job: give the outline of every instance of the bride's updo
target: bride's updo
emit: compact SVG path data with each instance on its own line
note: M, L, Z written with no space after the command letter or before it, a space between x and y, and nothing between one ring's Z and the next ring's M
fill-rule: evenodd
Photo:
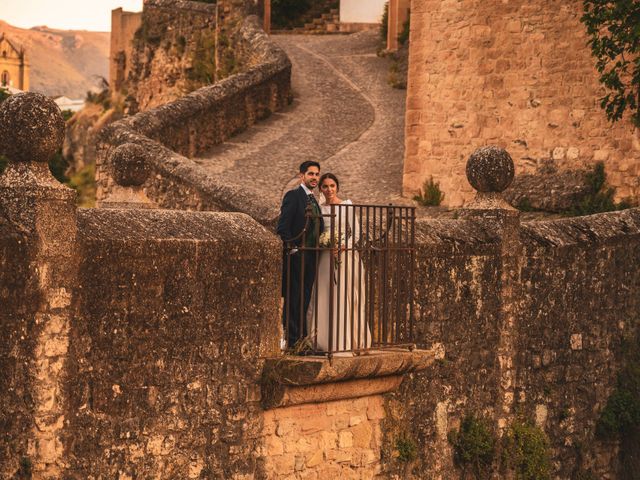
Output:
M328 178L333 180L335 182L337 191L339 191L339 182L336 176L332 173L328 173L330 172L324 174L320 177L318 185L321 187L323 183L324 180Z

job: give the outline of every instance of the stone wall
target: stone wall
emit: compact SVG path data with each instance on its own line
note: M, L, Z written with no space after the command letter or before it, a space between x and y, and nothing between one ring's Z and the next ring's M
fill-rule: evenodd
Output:
M25 234L0 215L0 305L0 335L3 340L0 346L0 393L0 449L0 478L7 478L20 468L21 459L29 459L33 439L31 427L34 423L33 403L27 400L35 395L30 379L32 372L37 335L29 334L36 328L33 321L40 299L39 295L33 284L37 282L29 266L30 250Z
M68 419L70 470L75 478L240 478L258 471L258 443L261 435L260 378L263 357L276 354L280 337L278 319L279 242L246 215L147 210L80 210L78 217L81 259L77 312L71 331Z
M269 479L299 478L305 479L342 478L374 478L380 471L380 453L382 436L381 421L386 417L382 395L374 395L356 399L338 400L321 403L313 403L265 411L263 425L265 472Z
M444 205L459 206L472 199L474 194L464 178L465 159L477 146L495 144L508 149L515 160L519 194L511 197L515 199L527 196L534 206L553 207L546 199L561 194L570 178L563 176L563 171L581 169L604 160L610 184L618 188L617 197L640 198L640 140L630 121L626 118L611 126L598 101L604 95L587 42L586 30L579 20L582 13L582 2L577 0L561 3L547 0L504 2L495 0L450 2L431 0L414 0L411 9L411 28L406 120L406 147L403 188L406 195L413 195L432 175L445 193ZM579 173L572 186L581 181ZM543 181L536 181L536 176L543 176Z
M418 230L416 313L418 345L435 346L441 355L432 368L403 383L399 393L387 395L387 410L392 414L385 432L385 445L393 449L399 432L407 432L418 447L418 459L410 466L415 478L456 478L461 474L452 461L452 448L447 439L448 432L457 428L467 412L489 417L496 432L502 431L515 418L525 418L541 427L550 438L554 474L561 478L575 478L579 471L592 471L596 478L617 478L616 445L595 438L595 423L614 386L623 360L625 339L631 339L640 326L640 276L636 268L640 253L640 210L636 209L581 218L508 225L496 218L419 221ZM391 460L384 465L388 473L403 471L405 464ZM511 227L518 233L508 241Z
M137 110L146 110L174 100L204 85L215 81L216 15L216 5L182 0L146 0L144 4L140 25L132 39L133 45L131 56L130 71L125 84L128 93L135 101Z
M202 153L259 120L284 107L289 102L291 65L285 53L268 39L255 16L244 20L239 33L238 50L251 66L246 72L234 75L208 87L204 87L175 101L116 122L103 129L98 144L97 172L98 200L107 199L113 187L109 159L115 148L124 143L137 143L148 152L147 159L154 173L145 184L149 196L160 205L172 208L237 211L248 213L263 224L272 222L258 201L241 191L234 191L210 178L196 163L188 158Z

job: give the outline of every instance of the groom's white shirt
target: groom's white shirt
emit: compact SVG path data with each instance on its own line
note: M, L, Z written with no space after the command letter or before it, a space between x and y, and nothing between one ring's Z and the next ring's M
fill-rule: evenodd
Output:
M300 183L300 185L305 191L307 195L313 194L313 193L304 183Z

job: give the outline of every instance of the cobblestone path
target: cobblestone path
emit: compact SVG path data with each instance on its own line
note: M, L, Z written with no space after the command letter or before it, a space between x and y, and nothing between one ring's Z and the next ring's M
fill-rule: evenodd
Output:
M286 51L294 65L292 77L294 100L290 106L212 150L205 157L193 159L224 184L240 186L277 210L283 193L296 183L297 166L304 160L315 160L321 163L323 172L334 172L340 180L344 198L350 198L356 203L379 203L400 202L404 145L404 125L405 91L391 88L387 83L389 61L376 56L377 32L363 32L350 35L320 36L286 35L273 37Z

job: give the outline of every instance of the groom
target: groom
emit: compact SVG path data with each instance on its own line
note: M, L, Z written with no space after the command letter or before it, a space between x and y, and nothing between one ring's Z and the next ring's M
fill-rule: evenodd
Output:
M323 228L323 222L320 208L312 192L317 187L320 175L320 163L313 161L305 161L299 166L300 186L286 193L284 197L276 232L284 242L283 260L282 293L284 299L283 324L289 348L294 347L298 341L306 337L306 315L310 301L316 272L317 247L319 235ZM307 217L307 212L311 213L311 217Z

